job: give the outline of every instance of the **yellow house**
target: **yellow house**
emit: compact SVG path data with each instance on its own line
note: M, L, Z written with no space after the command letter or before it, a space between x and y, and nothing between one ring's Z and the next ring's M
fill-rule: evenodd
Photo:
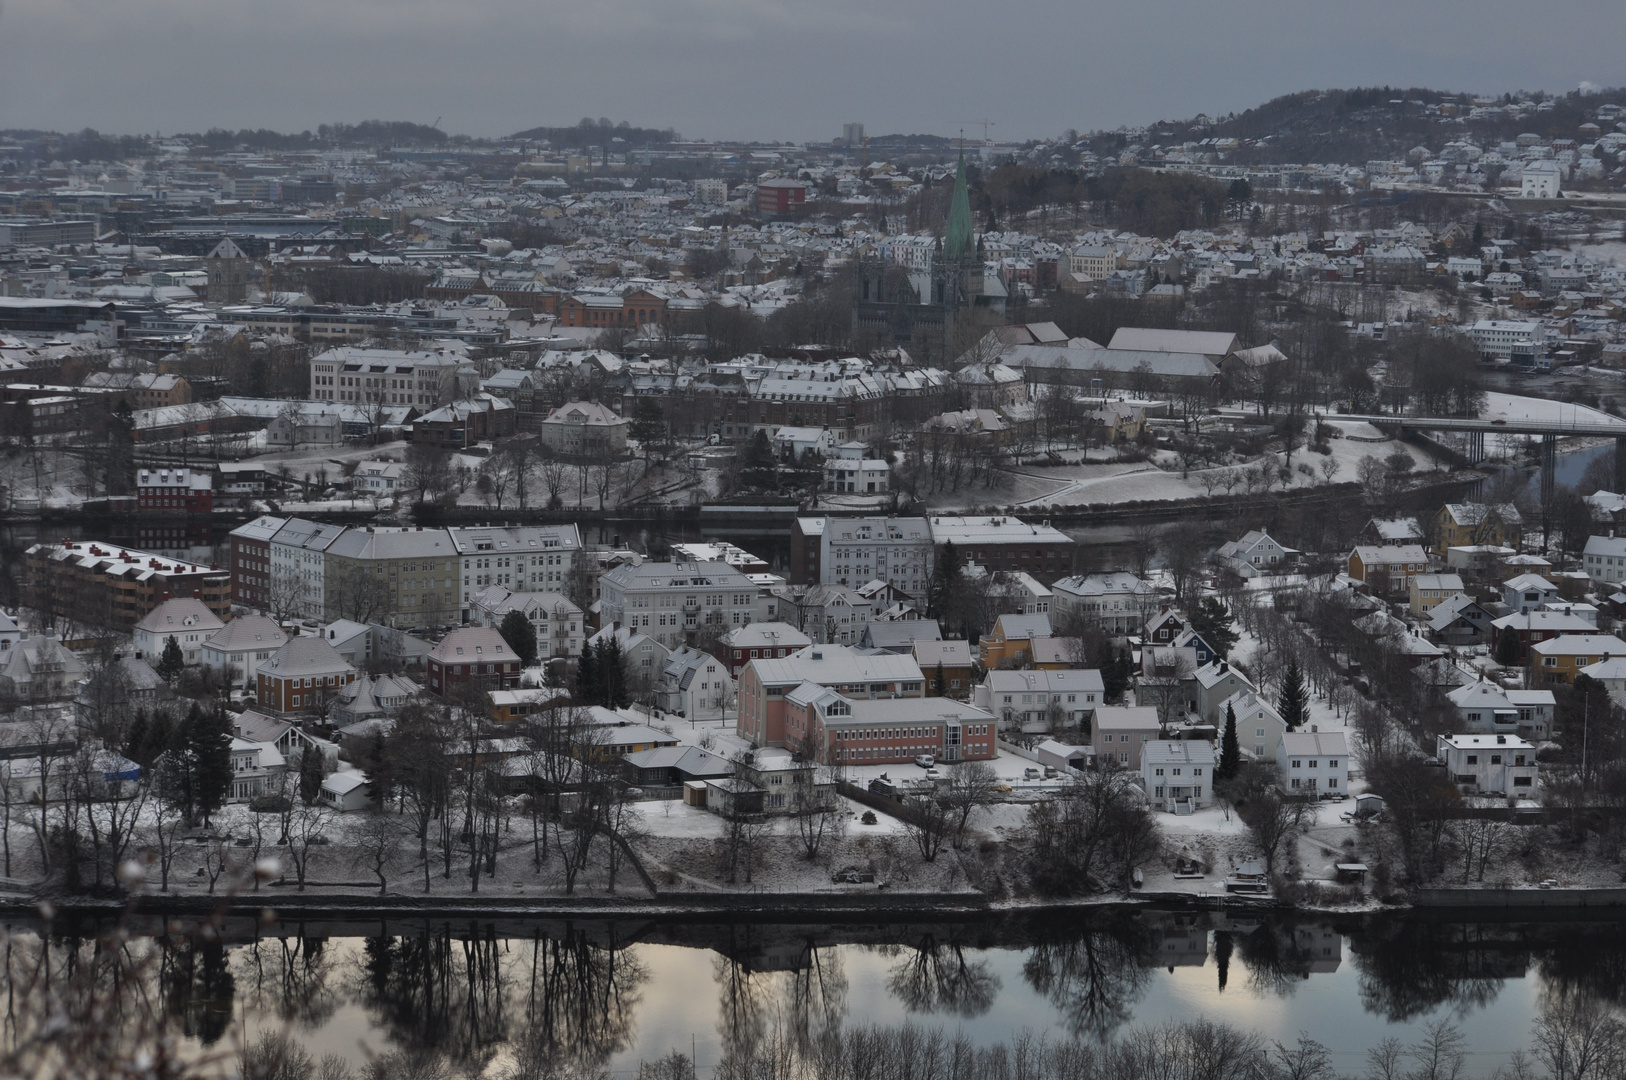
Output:
M1531 661L1543 683L1572 683L1577 672L1593 663L1613 658L1626 657L1626 642L1612 635L1596 634L1571 634L1535 643L1530 647Z
M1049 638L1052 633L1049 615L1043 613L1031 615L1004 614L997 619L992 629L983 635L979 643L984 667L990 669L1018 667L1032 658L1032 644L1035 638Z
M1409 583L1409 607L1412 614L1423 615L1448 598L1464 591L1464 585L1460 576L1455 574L1419 574L1412 577Z
M1493 505L1474 503L1444 504L1437 515L1433 553L1443 557L1449 547L1481 545L1506 546L1518 551L1522 540L1522 518L1517 508L1510 504Z

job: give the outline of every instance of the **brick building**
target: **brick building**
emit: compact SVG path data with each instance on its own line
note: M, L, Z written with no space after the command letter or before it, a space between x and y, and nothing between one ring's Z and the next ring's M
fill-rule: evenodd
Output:
M25 604L58 618L98 629L129 630L137 621L168 599L195 596L220 618L230 617L230 571L214 565L206 566L97 541L65 541L55 544L36 544L25 553L26 575Z
M521 667L519 659L497 630L489 627L465 627L450 632L429 654L426 661L429 691L439 696L448 696L460 686L469 685L486 690L513 689L519 685Z
M137 472L136 490L138 509L207 514L212 512L213 478L209 473L183 468L179 469L142 469Z

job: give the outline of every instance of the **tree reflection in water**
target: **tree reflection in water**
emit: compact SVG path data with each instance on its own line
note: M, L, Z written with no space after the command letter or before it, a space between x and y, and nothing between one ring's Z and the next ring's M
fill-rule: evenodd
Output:
M1060 1013L1063 1022L1072 1036L1105 1040L1130 1018L1132 1007L1145 991L1152 963L1156 960L1156 940L1146 927L1126 920L1109 928L1085 928L1069 934L1042 939L1031 948L1023 967L1024 976L1035 990L1045 995Z
M212 1046L229 1029L234 1017L235 983L224 947L217 937L186 939L162 942L158 971L162 997L169 1015L177 1020L184 1035L197 1038L204 1047Z
M1283 997L1292 995L1300 982L1309 977L1312 955L1298 943L1293 923L1272 921L1262 923L1250 932L1238 935L1233 940L1237 957L1247 969L1247 985L1255 995L1262 997Z
M912 1013L944 1013L969 1018L980 1016L991 1008L1001 988L1001 981L985 959L968 959L965 944L952 932L946 940L940 940L936 932L927 931L914 944L893 947L888 951L903 957L888 973L887 988Z
M449 922L436 925L426 924L415 934L370 937L366 942L364 964L357 996L395 1045L411 1051L436 1049L464 1067L485 1062L509 1036L508 987L501 964L509 942L496 936L494 927L470 924L466 932L455 934Z
M304 936L296 927L293 933L273 938L256 937L252 943L236 950L234 961L235 976L246 1009L270 1015L299 1028L313 1030L327 1023L340 1003L340 996L333 980L335 950L326 947L325 939Z
M587 929L569 925L553 935L534 934L530 943L530 963L525 1002L525 1027L516 1045L516 1075L530 1075L550 1063L566 1062L599 1068L630 1045L648 969L618 936L615 924L610 924L601 940L594 941Z
M1350 937L1351 956L1359 971L1359 994L1365 1008L1393 1023L1407 1022L1430 1013L1443 1004L1462 1012L1488 1005L1498 996L1506 979L1521 977L1528 967L1529 953L1521 932L1513 926L1485 924L1445 924L1419 920L1384 920Z
M713 975L719 990L718 1030L725 1061L752 1060L768 1040L804 1054L829 1034L839 1032L845 1017L849 985L838 947L817 945L809 935L765 937L756 927L730 927L724 948L713 958Z
M1584 934L1571 932L1552 935L1553 946L1540 952L1539 972L1555 991L1566 996L1580 995L1619 1007L1626 1006L1626 924L1610 922L1590 925Z

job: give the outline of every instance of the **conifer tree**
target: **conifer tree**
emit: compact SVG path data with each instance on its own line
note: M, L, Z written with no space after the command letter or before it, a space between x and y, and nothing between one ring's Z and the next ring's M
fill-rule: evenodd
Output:
M160 660L156 668L156 673L169 682L173 682L184 670L185 665L183 652L176 636L170 635L166 640Z
M575 675L574 703L580 705L589 705L598 704L599 689L595 646L591 643L586 643L578 660Z
M953 541L947 541L937 550L934 565L927 592L928 616L941 620L949 605L959 581L961 570L961 560Z
M947 696L947 686L944 665L940 659L935 668L933 683L933 696L943 697Z
M1500 633L1498 637L1495 646L1494 658L1497 663L1507 667L1515 667L1519 665L1521 643L1517 633L1510 628Z
M1190 627L1219 653L1219 659L1227 659L1239 636L1234 629L1234 617L1224 602L1215 597L1204 597L1191 616Z
M1308 717L1308 702L1305 684L1296 656L1290 656L1283 676L1279 701L1279 710L1288 731L1296 730L1305 723Z
M1220 757L1216 771L1216 779L1222 781L1231 779L1236 776L1240 768L1240 751L1237 728L1237 723L1234 708L1228 705Z
M538 654L538 639L535 627L525 613L516 609L508 612L504 617L499 628L499 633L520 659L522 667L530 667L536 665Z
M299 788L301 800L308 806L314 805L319 800L324 774L322 755L318 749L306 746L301 753L299 761Z

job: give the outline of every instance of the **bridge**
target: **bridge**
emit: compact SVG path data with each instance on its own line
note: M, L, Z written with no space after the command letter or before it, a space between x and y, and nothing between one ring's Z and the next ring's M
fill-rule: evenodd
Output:
M1365 422L1384 429L1392 429L1402 436L1406 430L1441 432L1464 432L1469 434L1467 457L1473 464L1484 460L1484 436L1488 433L1538 436L1542 439L1541 466L1542 473L1541 490L1544 501L1551 496L1555 484L1556 444L1558 439L1568 437L1591 438L1606 437L1615 439L1615 479L1617 487L1626 487L1626 420L1530 420L1374 415L1318 414L1317 420Z

